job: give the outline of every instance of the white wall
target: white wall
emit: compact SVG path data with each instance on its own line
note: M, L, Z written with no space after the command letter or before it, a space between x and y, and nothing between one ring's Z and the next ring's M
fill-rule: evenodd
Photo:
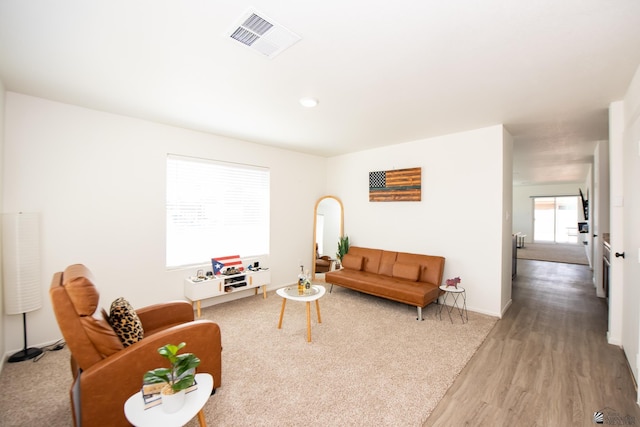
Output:
M593 202L591 206L593 217L590 222L592 226L591 235L598 237L593 238L593 261L594 283L598 297L605 297L605 292L603 286L603 248L604 234L609 232L609 206L610 202L609 191L609 145L608 141L599 141L594 152L594 173Z
M640 280L640 196L637 189L640 178L640 66L636 72L624 99L610 104L609 113L610 130L609 147L610 171L610 237L612 253L625 252L625 258L611 257L610 274L608 342L612 344L620 345L623 349L634 376L637 382L640 369L640 317L638 308L640 304L640 290L637 285ZM640 394L636 400L640 403Z
M94 272L101 292L101 305L107 309L115 297L124 296L136 307L174 299L184 299L182 279L196 271L167 271L165 267L165 166L167 153L171 153L265 166L271 168L271 256L267 263L271 268L273 288L294 282L299 268L297 263L303 256L308 266L312 259L311 242L315 201L325 193L326 159L251 143L81 108L9 92L6 96L4 183L4 212L29 211L42 213L42 289L46 294L44 308L28 314L29 344L36 345L51 342L61 337L49 303L48 290L52 275L72 263L84 263ZM22 316L4 316L5 352L22 349Z
M513 216L513 164L512 160L513 156L513 138L503 127L503 166L502 189L503 194L502 219L502 245L503 249L502 256L502 280L501 309L503 315L511 303L513 268L512 264L513 250L512 238Z
M593 249L593 227L595 215L594 210L595 199L593 190L595 178L593 164L592 164L588 172L584 185L579 186L584 193L584 197L588 199L588 219L587 221L589 229L589 233L578 233L578 242L586 243L585 250L591 268L593 269L593 262L594 258ZM578 214L579 221L584 220L584 215ZM578 208L582 208L580 202ZM584 189L586 186L587 192Z
M624 101L618 101L610 104L609 111L609 148L610 170L610 240L612 253L623 251L625 236L623 224L623 192L624 188L623 175L623 150L624 116ZM607 337L609 344L622 345L623 311L623 300L624 264L621 259L612 257L610 271L609 306L609 317Z
M640 368L640 289L638 285L640 278L640 198L638 188L640 181L640 66L636 72L624 100L624 123L623 150L624 160L623 191L624 245L621 250L617 248L613 251L624 251L626 258L622 261L624 265L624 291L622 343L624 350L636 379L638 379Z
M345 216L345 234L349 235L352 245L442 256L446 257L444 278L460 276L467 291L468 309L497 316L502 314L503 252L503 227L504 209L511 210L510 202L505 208L503 200L504 163L511 165L511 157L505 158L503 126L493 126L477 130L411 142L330 158L327 167L327 190L343 200ZM411 167L422 167L422 200L418 202L368 202L368 172L373 171L397 169ZM511 279L509 262L509 284ZM507 246L512 245L509 237Z
M3 203L2 190L4 186L4 175L3 171L4 165L3 159L4 153L4 139L5 95L5 90L2 80L0 80L0 212L3 212ZM4 356L6 350L5 341L4 297L3 294L3 275L2 264L0 261L0 372L4 362L3 354ZM0 242L2 241L1 236L2 231L0 227ZM1 247L0 249L0 256L1 254Z

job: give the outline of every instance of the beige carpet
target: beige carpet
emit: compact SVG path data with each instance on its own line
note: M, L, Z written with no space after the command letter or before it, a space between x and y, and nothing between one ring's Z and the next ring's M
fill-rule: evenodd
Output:
M522 259L546 261L575 264L588 265L588 259L586 255L584 244L566 244L544 243L527 243L524 248L517 249L517 258Z
M288 301L282 330L276 329L282 299L270 291L267 299L249 297L205 309L202 316L220 323L223 340L223 385L204 407L209 426L308 426L347 425L421 426L496 322L496 318L469 312L469 324L461 324L459 317L451 324L448 318L436 319L433 304L424 310L425 321L415 321L416 309L334 286L333 294L327 293L320 301L322 324L317 324L313 309L312 342L306 343L305 304ZM48 353L41 361L6 364L0 378L0 388L16 390L0 397L1 424L9 426L46 425L50 427L71 425L67 389L70 383L66 350ZM187 425L197 426L197 419Z

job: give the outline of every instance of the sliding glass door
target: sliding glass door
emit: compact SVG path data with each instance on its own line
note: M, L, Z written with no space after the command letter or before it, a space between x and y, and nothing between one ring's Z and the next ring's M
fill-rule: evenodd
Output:
M578 210L579 200L578 196L565 196L561 197L534 197L534 242L541 242L568 243L578 243L578 232L577 228L578 218Z

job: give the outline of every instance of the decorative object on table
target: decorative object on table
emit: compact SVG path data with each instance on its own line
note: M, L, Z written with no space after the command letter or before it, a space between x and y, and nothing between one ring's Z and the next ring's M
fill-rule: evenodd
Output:
M344 235L339 238L338 247L338 249L336 255L340 262L341 263L344 256L344 255L348 253L350 245L350 243L348 235Z
M308 270L305 270L304 288L305 294L309 294L311 287L311 277Z
M5 314L9 315L22 314L23 322L23 329L24 349L10 356L8 360L10 363L23 361L35 358L43 353L42 349L36 347L28 348L27 343L27 330L26 313L40 309L42 305L42 290L40 277L39 215L35 213L12 213L3 215L2 231L3 257L3 281Z
M369 172L369 202L375 202L412 201L421 201L421 167L413 168L384 171Z
M226 269L222 274L228 276L240 274L242 270L239 269L235 267L230 267Z
M448 279L446 281L446 286L449 287L453 287L457 289L457 286L461 281L460 277L454 277L456 278Z
M216 275L220 274L229 269L234 269L238 271L244 270L242 262L239 255L233 255L229 256L212 258L212 262L213 274Z
M304 266L300 264L300 272L298 276L298 283L297 287L299 295L303 295L304 291L306 278L304 272Z
M183 342L178 345L168 344L158 349L158 353L169 361L171 368L157 368L144 374L143 383L150 384L164 383L161 393L163 410L168 413L172 413L178 411L184 403L185 394L187 389L193 386L195 377L195 369L200 363L200 359L191 353L176 354L187 344Z
M165 388L165 383L147 383L143 382L142 391L143 402L145 410L160 405L162 402L162 398L161 391L164 386ZM198 388L197 380L194 378L194 383L184 391L185 395Z

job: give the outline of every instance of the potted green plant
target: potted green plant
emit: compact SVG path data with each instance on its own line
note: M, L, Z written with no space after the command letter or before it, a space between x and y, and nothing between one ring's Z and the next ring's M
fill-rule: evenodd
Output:
M343 256L348 252L350 244L349 243L349 237L346 235L342 235L344 236L339 237L338 248L336 255L337 257L340 261L341 264L342 262Z
M185 390L193 385L195 377L195 369L200 363L200 359L191 353L178 354L179 349L180 350L187 345L183 342L178 345L168 344L157 349L159 354L167 359L170 365L170 368L158 368L149 371L144 374L143 380L145 384L167 383L161 390L162 403L163 409L167 412L175 412L181 408L184 401Z

